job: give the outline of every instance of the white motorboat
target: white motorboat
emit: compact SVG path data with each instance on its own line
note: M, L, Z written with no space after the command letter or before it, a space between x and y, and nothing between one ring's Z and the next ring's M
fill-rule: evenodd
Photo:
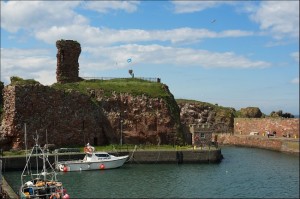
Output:
M52 166L48 159L48 156L42 148L37 143L38 137L35 139L36 143L32 149L28 157L26 156L26 164L22 173L21 178L21 186L19 191L19 195L21 199L31 198L38 199L55 199L53 198L61 199L68 199L70 198L63 186L62 182L57 180L55 170ZM31 168L34 165L31 165L32 160L36 160L36 172L32 171ZM43 163L42 165L43 167L41 171L39 171L38 159L42 159Z
M59 160L56 164L56 168L57 170L66 172L69 171L75 171L96 170L100 170L117 168L122 166L126 161L128 157L128 155L122 156L115 156L110 154L106 152L95 152L95 151L94 147L93 147L88 144L87 145L84 149L84 151L86 154L83 160L60 161Z

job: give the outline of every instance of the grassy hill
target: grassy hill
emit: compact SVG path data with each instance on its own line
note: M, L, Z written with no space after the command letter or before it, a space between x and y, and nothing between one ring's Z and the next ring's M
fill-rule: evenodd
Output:
M118 79L104 80L86 80L74 83L66 83L64 84L56 83L51 86L56 89L60 89L64 90L71 89L76 90L86 95L88 91L87 89L100 89L104 91L104 95L108 97L111 96L113 91L120 93L128 93L134 96L141 95L143 94L153 98L157 97L161 98L170 97L170 93L165 91L164 84L135 78L116 78Z

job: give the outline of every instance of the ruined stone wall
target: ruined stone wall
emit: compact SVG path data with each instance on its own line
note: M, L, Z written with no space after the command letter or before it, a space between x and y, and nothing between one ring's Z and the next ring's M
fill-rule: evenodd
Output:
M59 40L56 42L57 52L57 67L56 74L57 82L61 83L76 82L81 80L81 78L79 78L79 61L78 63L79 56L81 52L81 47L79 43L75 41L71 40Z
M47 134L48 143L52 143L59 147L79 145L83 145L87 142L96 139L99 144L107 142L105 135L103 137L102 125L100 121L101 115L97 108L88 97L77 92L68 92L58 91L49 87L36 84L37 85L13 86L6 86L4 90L4 113L0 131L1 139L1 143L8 148L24 148L24 126L26 123L27 131L27 140L30 147L34 144L33 136L37 133L39 136L39 144L46 144L46 130Z
M249 135L251 131L252 132L257 132L261 135L267 131L271 133L276 130L276 136L281 137L283 137L283 135L287 135L287 133L289 133L291 137L295 137L299 138L299 118L247 118L235 118L234 121L234 134Z

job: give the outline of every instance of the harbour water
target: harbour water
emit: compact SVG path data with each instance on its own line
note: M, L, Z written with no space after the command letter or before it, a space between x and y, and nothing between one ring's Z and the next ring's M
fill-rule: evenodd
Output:
M63 182L71 198L246 198L299 198L299 156L260 149L250 148L228 147L222 147L222 153L224 158L220 164L184 164L180 165L174 164L126 164L120 169L59 173L58 178ZM3 172L6 179L13 187L13 189L17 191L20 184L20 171L14 172Z

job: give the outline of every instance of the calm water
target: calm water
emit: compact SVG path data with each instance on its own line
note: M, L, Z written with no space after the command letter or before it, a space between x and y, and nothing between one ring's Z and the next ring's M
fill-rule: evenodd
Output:
M71 198L203 198L240 198L244 197L251 198L299 198L299 157L287 154L259 149L230 147L222 147L222 153L225 159L219 164L185 164L181 165L171 164L125 164L122 168L111 170L90 171L59 173L58 179L62 180ZM20 172L5 172L4 175L8 181L14 185L13 189L17 190L20 184Z

